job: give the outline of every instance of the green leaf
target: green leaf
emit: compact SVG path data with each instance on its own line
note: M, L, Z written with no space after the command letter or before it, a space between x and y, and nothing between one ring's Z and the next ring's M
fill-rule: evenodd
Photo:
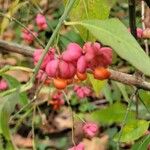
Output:
M97 96L101 93L100 92L104 86L106 84L107 80L103 80L102 82L102 80L98 80L94 78L92 74L88 74L88 78L90 82L92 85L94 91Z
M106 129L105 133L109 136L110 139L112 139L118 131L117 127L114 127Z
M103 109L98 110L94 112L93 112L90 114L89 115L91 119L98 122L102 124L110 125L114 123L121 123L123 120L126 113L126 111L127 107L124 105L120 103L117 103L113 104ZM131 111L132 112L129 112L128 116L127 121L130 121L134 119L135 117L135 113Z
M119 89L115 83L115 81L111 81L111 88L113 89L112 92L112 99L115 101L121 101L122 97L122 94Z
M109 13L111 8L115 3L118 0L87 0L89 1L85 0L76 0L75 4L74 5L74 6L71 11L70 16L72 20L77 20L75 21L83 20L88 18L89 19L105 19L109 17Z
M135 120L131 122L128 122L124 127L122 131L122 135L120 141L123 142L131 142L138 139L142 136L144 135L144 134L147 130L149 126L149 122L144 120ZM115 140L117 141L119 134L117 134L114 139Z
M2 77L6 80L8 84L10 89L13 88L19 87L21 85L20 82L13 77L9 75L5 74L3 74Z
M118 82L115 82L120 90L122 94L124 99L128 102L130 101L130 100L127 93L126 88L127 87L123 84Z
M111 105L113 102L112 95L110 87L108 83L106 83L103 89L103 92L105 96L106 100L108 100Z
M16 150L16 149L13 144L13 143L8 141L6 147L7 150Z
M132 150L147 150L148 146L150 143L150 135L147 135L133 145L131 149Z
M70 102L72 106L75 106L79 104L79 103L78 99L76 95L72 95L70 99L71 101Z
M6 74L3 74L2 76L8 83L10 89L13 88L19 88L21 86L20 82L11 76ZM26 92L21 92L23 93L19 93L20 103L23 105L25 105L29 102Z
M109 16L110 10L113 5L114 5L117 0L76 0L76 1L71 11L70 15L70 19L73 21L79 21L87 19L107 19ZM89 35L89 32L85 29L82 27L77 27L78 31L79 30L81 37L86 40L92 40L93 38L93 36ZM67 1L68 0L64 0L66 4Z
M15 106L17 103L19 99L18 91L16 92L11 94L4 97L0 99L0 133L2 133L7 140L10 140L11 138L9 128L9 123L8 125L9 119L10 114L14 111Z
M0 108L0 123L1 121L0 126L1 129L0 130L1 132L7 140L11 140L11 135L10 134L8 122L9 120L9 115L8 111L4 108Z
M4 150L3 145L3 140L1 134L0 137L0 149L3 150Z
M143 102L145 104L147 108L150 108L150 92L148 91L143 90L139 90L139 96Z
M79 107L80 112L87 112L88 111L89 112L94 110L95 108L96 110L96 106L92 104L87 101L82 103L81 103Z
M134 37L130 34L125 26L117 19L109 19L104 21L96 20L87 20L79 22L73 22L69 24L72 25L80 25L84 27L90 31L97 39L98 40L104 44L112 47L118 55L129 62L135 67L145 74L149 76L150 76L150 59L146 54L144 51L137 42Z
M150 92L148 91L147 91L140 89L138 93L140 102L139 105L139 117L145 119L146 120L150 118Z
M67 43L74 42L75 42L81 45L85 44L84 43L84 42L80 36L80 35L75 32L72 30L68 32L63 35L60 35L59 46L62 42L63 46L61 46L63 49L67 47L66 46L69 44Z

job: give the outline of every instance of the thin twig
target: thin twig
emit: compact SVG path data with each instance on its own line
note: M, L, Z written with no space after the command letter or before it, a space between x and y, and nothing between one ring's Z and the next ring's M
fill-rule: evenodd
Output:
M21 116L19 120L17 120L17 122L15 126L14 131L17 132L18 128L20 125L25 119L32 111L33 107L27 111L22 115Z
M144 31L146 28L144 21L145 17L145 2L142 0L141 3L141 13L142 27ZM146 39L145 38L144 42L146 54L149 55L149 51L148 40Z
M18 115L28 107L36 100L34 99L32 99L29 103L25 105L16 113L12 116L10 117L9 122L11 122L16 116L17 118L17 114Z
M67 103L70 109L72 121L72 142L74 145L75 147L76 145L74 138L75 137L74 132L74 114L71 106L68 98L65 92L63 90L63 93L65 97Z
M136 104L135 102L136 106L136 119L140 118L139 117L139 100L138 95L135 95L135 100Z
M33 111L32 125L32 140L33 146L33 150L36 150L35 139L35 135L34 126L35 116L36 110L36 106L34 106Z
M119 133L117 144L117 150L121 149L120 148L119 144L120 146L120 143L121 138L123 131L123 129L126 124L126 123L128 116L128 115L130 111L131 106L133 102L133 100L132 100L135 95L136 97L136 95L138 91L138 90L136 87L133 93L130 98L130 102L129 100L128 105L126 112L125 117L124 117L121 129Z
M74 116L75 116L79 119L84 123L86 124L86 121L80 117L80 116L75 113L74 112Z

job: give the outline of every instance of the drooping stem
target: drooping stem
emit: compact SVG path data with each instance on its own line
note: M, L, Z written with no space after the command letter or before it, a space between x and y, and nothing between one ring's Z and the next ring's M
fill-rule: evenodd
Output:
M128 106L123 120L121 130L120 129L119 134L117 142L117 150L120 150L120 142L124 127L126 124L129 112L130 112L131 106L133 102L133 98L137 95L138 91L138 90L139 89L135 88L133 93L130 98L130 101L128 102Z
M117 150L120 150L120 142L123 130L124 127L126 123L127 117L128 119L128 114L129 114L132 102L132 100L130 100L128 104L127 110L124 118L123 121L121 129L119 133L117 144Z
M144 31L146 28L144 21L145 17L145 4L144 0L142 0L141 3L141 13L142 27ZM148 40L146 39L145 38L144 42L146 54L149 55L149 51Z
M129 7L129 21L131 34L137 39L136 25L136 11L135 4L135 0L130 0L128 1Z
M59 20L59 22L56 27L52 35L47 44L45 48L45 50L42 55L36 67L35 66L35 70L34 74L31 79L31 82L34 82L36 76L39 70L43 60L48 51L50 47L54 41L55 37L56 39L57 34L59 31L61 27L61 26L67 17L75 1L76 0L70 0L70 1L66 7L66 9L65 9L63 14Z
M70 109L72 122L72 142L75 147L76 145L75 141L74 136L75 138L74 131L74 112L73 111L69 100L68 97L64 91L63 92L64 96L68 105Z
M35 130L34 132L35 128L34 126L35 116L36 110L36 106L34 106L33 111L32 124L32 140L33 150L36 150L35 137Z
M140 118L139 117L139 100L138 95L139 94L135 95L136 107L136 119Z

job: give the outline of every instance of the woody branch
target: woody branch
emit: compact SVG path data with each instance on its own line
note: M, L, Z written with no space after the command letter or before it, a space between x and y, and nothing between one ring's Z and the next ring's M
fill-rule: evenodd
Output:
M111 76L110 79L120 82L124 84L130 85L133 86L137 86L135 87L139 88L146 90L149 90L150 92L150 83L146 81L141 78L137 78L136 76L125 73L124 73L110 69L108 70L111 72ZM32 57L34 50L34 49L28 46L21 45L14 43L8 42L1 40L0 41L0 51L3 52L13 52L21 54L25 56Z

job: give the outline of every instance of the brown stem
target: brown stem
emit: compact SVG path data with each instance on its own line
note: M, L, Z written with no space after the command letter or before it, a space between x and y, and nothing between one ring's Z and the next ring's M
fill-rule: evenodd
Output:
M135 0L128 0L129 8L129 21L131 33L137 40L136 24L136 15L135 4Z
M113 70L110 69L111 74L110 79L123 83L128 85L132 85L135 86L140 89L140 88L146 90L150 90L150 83L139 77L138 79L136 76L120 72Z
M34 50L34 49L28 46L16 44L17 43L7 42L3 40L0 40L0 51L5 52L13 52L21 54L25 56L27 56L32 57Z

